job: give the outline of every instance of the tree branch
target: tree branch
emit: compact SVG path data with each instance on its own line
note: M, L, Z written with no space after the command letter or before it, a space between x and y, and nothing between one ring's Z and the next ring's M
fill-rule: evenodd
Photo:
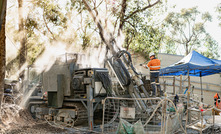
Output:
M185 44L185 43L180 41L176 39L173 39L174 41L180 44Z
M114 24L114 30L113 34L115 34L115 30L117 25L117 22L119 18L118 16Z
M181 32L184 37L187 42L188 40L184 31L182 28L178 28L180 32Z
M96 2L94 2L95 7L94 8L94 9L99 7L103 2L103 0L96 6Z
M141 12L145 10L154 6L160 2L160 0L158 0L154 3L152 4L150 4L147 6L141 9L138 9L133 12L128 16L123 20L125 20L129 19L131 17L135 14L139 12ZM148 2L149 4L149 1Z
M130 25L134 28L135 27L131 22L127 21L124 21L130 24L128 25ZM136 29L135 28L135 30L136 30Z
M44 13L43 14L43 18L45 25L47 29L50 33L52 36L55 41L56 39L54 36L54 35L48 26L46 21Z

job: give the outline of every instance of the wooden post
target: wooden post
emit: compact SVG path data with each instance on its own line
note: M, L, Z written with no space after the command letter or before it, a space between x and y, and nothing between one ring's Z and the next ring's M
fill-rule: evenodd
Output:
M163 130L160 130L164 133L162 134L165 134L166 129L165 131L166 123L166 110L167 112L166 107L167 105L165 104L167 104L165 100L162 104L162 117L164 118L160 118L163 120L163 124L160 125L163 125Z
M190 101L190 92L188 90L187 95L187 108L188 112L187 110L188 114L188 123L191 123L191 113L190 106L191 108Z
M164 86L163 91L165 94L166 90L166 81L164 81Z
M202 134L203 121L203 113L204 112L200 111L201 121L200 134Z
M215 109L212 109L213 117L213 122L212 133L214 134L214 129L215 117Z
M173 76L173 95L175 95L175 76Z
M180 87L179 94L182 94L183 93L182 84L182 73L180 76Z

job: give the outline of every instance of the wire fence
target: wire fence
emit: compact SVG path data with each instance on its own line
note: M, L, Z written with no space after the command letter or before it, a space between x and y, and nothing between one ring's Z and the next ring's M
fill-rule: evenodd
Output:
M154 133L158 133L162 131L169 131L174 132L181 128L180 126L182 126L183 128L181 121L181 116L171 100L164 98L165 99L159 98L114 98L108 97L110 98L106 98L103 102L103 114L102 129L102 133L113 133L120 132L121 130L121 126L126 127L131 127L132 124L133 126L134 132L136 129L140 129L138 131L150 132ZM165 125L168 118L168 114L169 115L171 120L173 120L173 124L170 124L174 127L172 127L169 125ZM140 105L139 101L143 101L144 103L147 107L146 109L142 109ZM174 108L174 112L168 112L166 111L173 107ZM171 128L173 129L169 129L169 127ZM169 124L168 121L167 124Z
M199 133L203 134L210 133L221 133L221 119L220 115L215 115L215 111L219 113L221 110L218 109L212 106L206 105L191 99L190 96L181 94L179 102L175 102L174 99L175 96L170 96L162 98L128 98L112 97L108 97L103 100L103 113L102 124L101 128L103 133L113 134L117 133L121 133L123 130L127 132L132 131L136 133L161 133L165 134L174 133L180 134L194 133ZM139 101L143 101L147 108L143 110L140 105Z

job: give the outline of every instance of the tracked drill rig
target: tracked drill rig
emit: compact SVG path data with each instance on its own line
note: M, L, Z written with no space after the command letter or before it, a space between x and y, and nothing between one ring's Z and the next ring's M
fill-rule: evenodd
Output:
M121 50L114 56L107 61L109 66L114 73L122 89L130 95L130 97L135 98L148 98L150 93L150 88L146 89L143 82L141 74L137 73L137 72L133 65L132 60L130 53L124 50ZM137 105L138 105L140 109L146 110L147 108L145 102L144 102L141 100L139 100ZM148 102L151 103L151 102L152 101Z
M107 68L81 68L77 62L78 58L78 54L66 54L62 56L65 57L65 60L61 62L57 60L53 66L49 70L42 73L41 75L40 84L37 86L31 86L34 90L26 106L34 118L42 119L47 121L66 126L70 126L83 125L88 124L89 128L92 130L94 126L94 119L101 117L102 113L102 105L101 103L104 98L108 96L119 97L144 98L148 98L150 89L146 89L142 80L140 74L138 74L133 66L131 56L129 52L123 50L118 52L118 53L107 60L108 65ZM152 111L151 105L153 105L151 101L146 102L142 100L138 100L135 105L142 111L147 112ZM119 90L121 90L125 93L120 94L114 90L113 91L111 78L108 72L111 72L117 80L120 86ZM27 90L32 90L31 88L27 88ZM67 58L72 56L72 59Z

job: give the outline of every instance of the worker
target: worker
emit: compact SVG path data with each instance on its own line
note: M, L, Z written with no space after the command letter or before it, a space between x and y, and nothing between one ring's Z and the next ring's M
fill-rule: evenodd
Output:
M219 95L218 94L217 92L214 96L214 103L215 107L219 109L220 99ZM212 111L216 112L215 113L215 115L219 115L220 112L214 109Z
M214 105L218 108L220 102L220 98L217 92L214 96Z
M158 86L157 87L158 96L162 95L161 89L159 81L159 72L161 63L159 59L156 58L154 53L150 53L149 58L150 56L150 60L147 65L143 65L143 67L151 69L150 70L150 78L152 90L152 96L156 96L156 88L154 87Z

